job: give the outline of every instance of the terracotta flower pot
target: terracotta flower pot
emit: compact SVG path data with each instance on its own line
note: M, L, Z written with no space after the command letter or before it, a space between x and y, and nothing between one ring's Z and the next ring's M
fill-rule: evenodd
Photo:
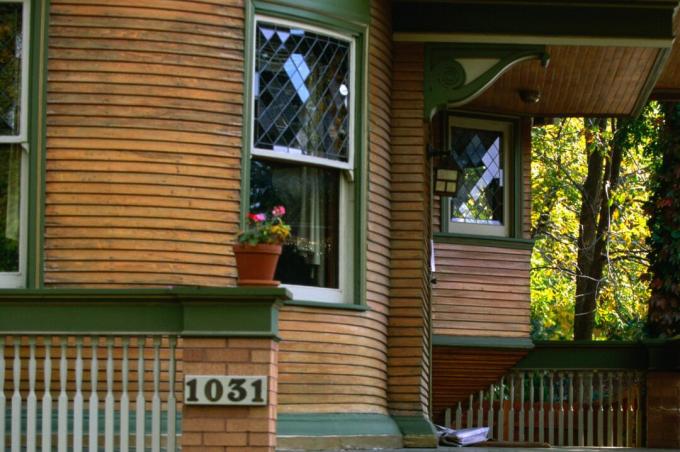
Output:
M256 245L238 244L233 247L235 253L238 275L238 286L278 286L280 282L273 279L278 261L283 246L275 244L260 244Z

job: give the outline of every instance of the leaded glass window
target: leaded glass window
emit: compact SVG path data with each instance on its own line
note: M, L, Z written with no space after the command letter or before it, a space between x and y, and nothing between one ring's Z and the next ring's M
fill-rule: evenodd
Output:
M311 156L347 163L350 158L350 110L351 82L350 77L351 43L345 40L299 27L258 20L256 27L256 49L254 87L254 149L294 155Z
M508 198L506 178L507 153L510 128L508 124L467 118L451 117L449 125L449 151L461 172L457 195L449 199L450 232L458 232L478 234L506 235L508 231L506 226L508 222Z
M0 3L0 136L14 136L20 134L21 107L21 93L22 85L21 81L22 67L23 29L22 16L23 5L19 3Z

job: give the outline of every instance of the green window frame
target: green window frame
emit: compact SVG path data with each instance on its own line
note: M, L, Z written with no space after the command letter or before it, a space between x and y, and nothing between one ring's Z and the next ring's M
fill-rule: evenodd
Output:
M339 264L341 274L340 295L308 286L299 287L286 285L293 292L293 304L352 309L365 309L366 223L366 189L367 165L366 152L367 130L365 121L367 108L365 63L367 54L367 21L368 9L358 3L349 12L346 20L338 19L339 5L332 2L300 2L294 0L274 3L256 1L246 3L246 23L244 113L242 175L241 224L246 225L246 216L250 207L251 175L251 158L268 159L273 162L304 163L304 157L284 156L254 148L254 92L256 32L257 21L286 25L295 25L304 30L346 40L351 43L352 55L350 68L352 81L351 91L353 105L350 112L350 154L346 162L331 162L311 157L308 163L319 168L332 168L340 173L340 195L341 201L340 228L344 237L340 237L342 255ZM366 20L356 20L362 16Z

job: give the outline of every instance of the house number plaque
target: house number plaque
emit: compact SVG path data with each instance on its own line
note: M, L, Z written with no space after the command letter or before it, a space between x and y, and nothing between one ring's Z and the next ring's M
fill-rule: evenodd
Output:
M267 405L268 382L266 376L235 376L187 375L185 380L184 403L188 405Z

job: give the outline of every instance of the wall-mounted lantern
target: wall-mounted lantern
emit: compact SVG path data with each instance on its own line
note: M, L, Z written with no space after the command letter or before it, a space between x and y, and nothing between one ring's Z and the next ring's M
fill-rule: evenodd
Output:
M433 162L434 170L434 193L443 197L454 197L457 195L460 173L460 169L450 152L443 152L430 148L430 155L435 158Z

